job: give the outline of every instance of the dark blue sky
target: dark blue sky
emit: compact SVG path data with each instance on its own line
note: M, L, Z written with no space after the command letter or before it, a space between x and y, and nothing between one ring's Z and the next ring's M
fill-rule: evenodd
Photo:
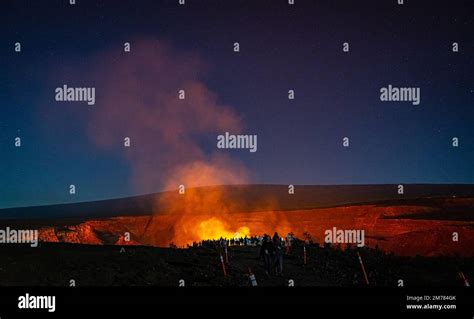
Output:
M252 183L313 184L420 183L474 183L474 141L474 61L474 11L471 1L408 1L401 7L395 1L296 1L295 6L288 6L285 0L259 1L210 1L188 0L184 7L177 6L177 1L79 1L71 7L66 0L46 1L2 1L0 39L0 207L22 206L113 198L160 191L164 186L160 183L137 186L133 165L120 149L102 147L90 139L90 120L101 107L101 82L88 73L105 52L121 52L123 42L130 41L133 45L140 39L159 41L179 54L194 54L207 64L206 71L198 77L216 97L219 105L225 105L240 117L245 134L258 134L258 151L228 150L226 154L246 168ZM78 104L56 103L53 89L65 83L97 85L98 102L94 107ZM379 102L379 89L389 85L421 88L421 104ZM214 131L192 136L204 153L216 153ZM295 89L297 99L289 101L286 94L289 89ZM460 148L451 147L452 136L460 137ZM72 197L68 192L69 184L75 184L79 191ZM342 148L343 136L351 137L350 148ZM22 43L22 53L14 53L14 44L17 40ZM139 153L161 162L159 149L156 154ZM240 42L241 52L236 54L231 50L234 42ZM350 42L350 53L342 53L342 42ZM15 136L22 137L22 148L14 148ZM454 54L450 46L459 41L460 51ZM120 58L102 63L121 64ZM111 77L118 85L124 79ZM161 74L164 82L169 74Z

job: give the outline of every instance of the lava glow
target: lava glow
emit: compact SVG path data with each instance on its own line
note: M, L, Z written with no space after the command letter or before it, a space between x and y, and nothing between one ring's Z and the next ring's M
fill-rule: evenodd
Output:
M197 228L197 234L200 240L211 240L223 238L229 238L250 236L250 232L249 228L244 226L239 228L235 231L231 229L229 225L216 217L213 217L200 222Z

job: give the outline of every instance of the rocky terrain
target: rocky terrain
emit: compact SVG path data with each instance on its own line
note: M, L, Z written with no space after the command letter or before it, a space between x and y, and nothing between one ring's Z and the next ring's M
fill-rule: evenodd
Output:
M437 198L392 202L388 201L368 205L362 204L358 205L301 210L230 213L223 217L223 224L231 232L243 226L248 227L250 235L272 234L275 230L282 234L292 232L301 239L304 233L310 234L315 242L324 243L324 231L333 227L341 229L365 229L366 245L373 248L378 247L382 250L405 256L413 256L417 255L430 256L444 255L451 256L474 256L474 222L471 218L474 214L474 198L457 198L441 199ZM79 222L67 221L60 225L48 226L40 225L40 237L41 241L103 245L143 245L167 247L172 243L184 248L194 240L198 241L209 238L194 238L191 232L188 240L185 235L187 231L174 228L184 216L177 214L162 214L164 215L128 216L88 220ZM186 217L188 221L194 221L195 226L209 219L207 215L193 214ZM126 233L130 234L129 242L123 239ZM453 240L454 232L458 235L457 241Z

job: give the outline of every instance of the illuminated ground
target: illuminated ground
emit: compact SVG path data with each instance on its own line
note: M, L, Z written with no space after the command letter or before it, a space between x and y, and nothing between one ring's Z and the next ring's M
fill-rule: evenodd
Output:
M290 231L300 238L306 231L318 242L323 243L325 230L335 227L342 229L365 229L366 245L372 248L377 246L387 252L392 252L398 255L411 256L421 255L428 256L449 255L474 256L474 249L471 243L474 241L473 198L421 199L399 201L386 201L375 204L363 204L324 208L307 209L303 210L234 212L223 214L184 214L176 213L151 216L126 216L89 220L81 222L67 221L58 226L33 225L40 228L40 239L50 242L63 242L85 244L112 244L120 243L124 233L129 232L131 239L130 244L168 247L171 242L185 248L187 244L207 238L231 237L236 232L240 232L244 229L252 235L273 234L274 230L285 236ZM455 231L458 235L458 241L452 241Z

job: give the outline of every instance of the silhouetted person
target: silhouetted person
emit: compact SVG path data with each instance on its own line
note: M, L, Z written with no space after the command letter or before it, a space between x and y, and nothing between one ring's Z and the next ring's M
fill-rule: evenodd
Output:
M275 273L281 275L283 270L283 255L284 251L283 250L282 241L277 232L275 232L273 238L272 242L273 240L274 255L273 262L275 269Z
M263 238L263 240L260 254L264 261L265 269L267 275L271 275L270 274L272 270L273 260L273 245L270 239L270 235L265 234Z
M286 251L287 256L290 252L292 244L293 238L292 233L288 233L286 239L285 243Z

